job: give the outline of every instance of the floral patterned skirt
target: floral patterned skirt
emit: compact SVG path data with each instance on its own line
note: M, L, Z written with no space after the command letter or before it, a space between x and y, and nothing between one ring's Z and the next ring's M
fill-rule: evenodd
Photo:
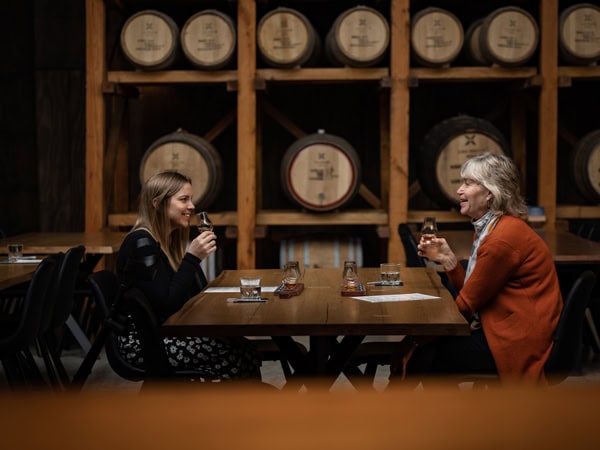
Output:
M177 370L193 370L198 372L202 378L213 380L229 380L239 378L260 377L261 360L258 353L246 338L194 337L164 337L164 344L169 363ZM142 348L134 328L126 335L118 336L118 343L122 357L128 362L136 367L143 368Z

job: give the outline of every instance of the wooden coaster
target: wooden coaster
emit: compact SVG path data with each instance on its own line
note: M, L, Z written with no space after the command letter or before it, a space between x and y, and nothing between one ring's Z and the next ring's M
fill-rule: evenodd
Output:
M299 295L304 289L304 284L302 283L298 283L293 289L289 289L284 287L280 287L275 290L274 294L279 296L281 298L288 298Z
M352 290L346 290L342 285L341 291L341 295L344 296L363 296L367 293L365 285L361 283L361 284L358 285L356 289Z

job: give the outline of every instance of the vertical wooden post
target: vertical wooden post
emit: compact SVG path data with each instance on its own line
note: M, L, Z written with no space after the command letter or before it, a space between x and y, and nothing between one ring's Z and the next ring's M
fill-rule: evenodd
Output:
M526 106L521 92L513 93L511 97L510 109L511 119L511 142L510 146L513 158L521 174L521 192L529 202L530 197L526 191L527 181L527 161L526 154L527 132L526 134L527 127Z
M390 155L389 159L390 181L388 212L388 223L390 235L388 243L388 261L405 261L405 255L398 232L398 224L407 221L408 215L409 133L409 91L408 82L410 66L409 12L410 0L392 0L391 5L390 75L391 81L390 104Z
M237 232L237 269L255 268L256 264L256 244L254 238L254 232L256 224L256 187L257 179L256 162L256 94L254 84L256 69L256 9L255 0L238 0L237 32L238 40L238 69L237 140Z
M102 89L104 75L106 70L105 53L105 13L103 0L86 0L86 141L86 152L85 231L100 231L106 223L106 203L104 189L104 176L103 171L105 141L104 131L106 127L105 107Z
M558 139L556 130L558 125L558 66L558 0L540 0L540 73L543 79L539 101L539 113L538 136L539 140L538 157L538 203L545 208L545 214L547 219L545 227L553 230L556 226L557 152Z

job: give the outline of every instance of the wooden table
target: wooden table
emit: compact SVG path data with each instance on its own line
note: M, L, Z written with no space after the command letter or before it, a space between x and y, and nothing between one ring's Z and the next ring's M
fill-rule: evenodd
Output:
M6 254L8 243L20 243L24 245L23 253L30 255L44 255L65 252L71 248L80 245L85 246L85 256L80 268L82 281L87 279L87 274L91 273L103 256L109 257L118 253L121 244L126 236L127 232L116 232L106 231L104 232L35 232L11 236L0 240L0 254ZM85 353L90 350L91 345L88 338L72 315L70 315L66 323ZM13 266L23 266L23 264L16 264ZM79 290L83 292L80 285Z
M306 289L298 296L283 300L271 293L262 293L269 300L264 303L229 303L226 298L239 297L239 292L203 292L191 299L182 309L167 320L162 329L164 336L271 336L292 365L295 373L300 376L328 375L334 382L352 353L367 335L469 335L468 323L459 312L450 294L443 286L438 275L430 268L404 268L400 273L405 285L400 287L368 287L367 295L418 293L441 297L433 300L373 303L342 296L340 292L341 270L308 268L302 278ZM208 287L238 287L240 276L261 275L263 286L278 286L281 281L281 270L235 270L222 272ZM291 336L310 335L310 350L308 355L302 354L294 343ZM379 269L363 269L358 270L361 281L365 282L379 279ZM343 337L339 343L335 338L339 336Z
M104 231L102 232L35 232L11 236L0 240L0 254L6 254L8 243L20 243L24 245L23 254L50 254L60 252L66 252L69 248L80 245L84 245L86 249L86 254L107 255L117 253L123 240L127 233L123 232Z
M0 266L0 290L31 280L33 274L37 268L37 264L9 263L2 263Z
M554 262L558 264L562 264L585 263L590 264L600 263L600 243L583 238L567 231L557 230L550 231L544 230L536 230L548 246L552 255ZM471 251L473 240L473 230L450 230L448 231L440 231L437 236L445 238L459 259L468 259Z

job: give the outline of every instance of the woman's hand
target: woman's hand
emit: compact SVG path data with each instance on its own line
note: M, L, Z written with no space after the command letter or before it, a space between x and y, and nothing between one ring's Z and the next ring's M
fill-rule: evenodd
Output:
M210 231L204 231L192 240L188 248L188 252L192 254L202 260L209 256L210 254L215 253L217 249L217 245L216 241L217 237L214 232Z
M444 238L440 238L436 237L426 242L422 237L418 245L418 252L419 256L425 257L434 262L441 264L444 268L444 270L451 270L456 266L457 260L455 255Z

